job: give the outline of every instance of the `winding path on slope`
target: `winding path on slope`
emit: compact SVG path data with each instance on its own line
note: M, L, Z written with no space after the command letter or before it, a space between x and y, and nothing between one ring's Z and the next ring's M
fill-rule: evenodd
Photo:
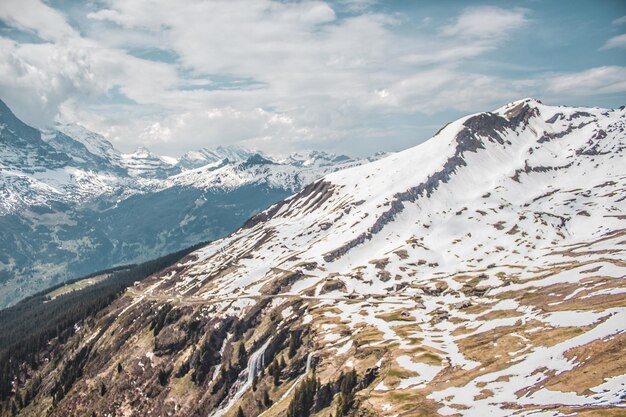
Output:
M265 299L280 298L322 301L332 300L337 301L363 301L375 304L397 304L403 301L418 305L422 303L418 297L400 294L395 294L393 300L384 300L373 298L381 294L362 294L340 297L342 296L308 296L299 294L289 293L258 295L241 295L229 297L223 297L201 298L195 297L173 296L166 294L147 294L143 291L139 291L133 288L127 288L126 292L124 295L134 299L141 298L146 301L155 301L173 303L180 305L210 305L219 303L244 299L251 299L258 301Z

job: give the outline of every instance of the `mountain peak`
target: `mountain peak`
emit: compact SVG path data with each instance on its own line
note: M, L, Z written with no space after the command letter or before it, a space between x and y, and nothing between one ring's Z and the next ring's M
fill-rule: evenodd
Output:
M231 163L240 163L245 161L256 152L254 152L237 145L220 145L214 148L202 148L196 151L190 151L184 154L181 158L178 163L181 168L187 170L199 168L203 166L226 160Z
M81 125L76 123L56 123L53 128L53 129L62 133L77 142L81 144L92 154L109 161L115 165L120 165L121 155L107 139L102 135L92 131Z
M126 168L131 176L136 176L148 178L155 178L164 179L172 175L179 173L180 169L177 165L178 160L174 158L157 156L152 153L149 149L144 146L138 146L134 152L130 154L121 154L124 167Z
M135 155L145 157L149 157L153 156L152 152L146 147L142 145L139 146L138 145L133 153Z
M259 153L254 153L254 154L248 157L248 159L239 165L240 169L243 169L248 168L255 165L271 165L275 164L275 162L267 158L266 158Z

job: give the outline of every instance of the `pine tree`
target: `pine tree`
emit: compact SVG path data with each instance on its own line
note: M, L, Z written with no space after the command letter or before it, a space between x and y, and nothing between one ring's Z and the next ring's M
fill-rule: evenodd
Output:
M339 393L336 411L336 417L344 417L352 407L354 402L354 388L356 387L358 378L356 371L353 369L344 375L342 372L339 378Z
M288 356L290 359L295 356L296 353L301 344L300 336L298 332L291 332L290 335L290 340L289 347Z
M309 417L311 413L314 402L315 396L319 383L320 382L313 377L307 377L296 389L293 397L287 409L287 417Z
M265 407L270 407L272 404L272 400L271 400L267 391L264 391L263 394L263 403Z
M338 395L337 403L336 408L336 416L338 417L342 417L344 413L345 404L344 397L343 393L339 392Z
M161 386L165 386L167 384L171 372L167 370L163 369L160 369L158 373L158 381Z
M244 363L246 362L247 354L245 347L243 342L239 344L238 353L238 358L240 363Z
M276 359L277 358L274 358L269 368L269 372L273 377L273 382L276 387L280 384L280 375L281 371L278 363Z
M27 405L30 403L31 399L31 392L28 388L27 390L25 390L24 400L24 404Z
M103 396L106 394L107 390L105 385L102 381L101 383L100 388L100 395Z
M276 386L280 385L280 371L277 367L274 374L273 382L274 386Z
M237 417L245 417L245 415L240 405L237 412Z
M123 369L122 365L123 364L119 363L118 362L117 369L118 374L122 373Z
M340 381L339 388L342 393L347 394L353 390L357 383L357 372L353 369L346 374L342 374L340 377Z

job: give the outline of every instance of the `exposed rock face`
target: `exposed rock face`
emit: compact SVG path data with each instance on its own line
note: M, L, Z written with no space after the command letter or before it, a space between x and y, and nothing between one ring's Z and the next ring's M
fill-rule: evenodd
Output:
M187 337L187 333L182 329L170 326L159 332L155 339L155 354L160 356L180 350L186 343Z

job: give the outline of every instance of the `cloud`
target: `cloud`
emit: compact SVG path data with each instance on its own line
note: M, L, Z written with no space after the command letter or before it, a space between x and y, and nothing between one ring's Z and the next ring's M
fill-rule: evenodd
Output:
M431 114L450 108L461 111L470 111L478 107L490 106L496 103L502 103L513 100L523 94L522 89L516 87L516 83L486 75L439 69L420 72L393 84L382 90L378 91L377 104L382 104L395 111L410 112L419 112Z
M343 7L347 10L353 12L361 12L365 11L369 9L377 3L378 3L378 0L340 0L339 5Z
M547 90L556 93L571 96L587 96L601 94L616 94L626 92L626 67L620 66L602 66L575 73L561 75L548 78L547 83Z
M622 34L608 39L601 49L606 50L604 49L619 48L626 48L626 34Z
M42 2L37 0L4 0L0 2L0 19L10 25L26 31L34 33L44 40L57 41L70 37L74 37L76 34L75 30L67 23L64 16L56 10Z
M22 43L0 36L0 96L32 125L44 126L56 120L79 123L106 136L125 152L139 145L149 145L154 152L178 155L190 149L227 143L241 143L270 152L294 150L305 146L332 147L334 143L344 143L348 151L359 141L375 137L391 137L411 123L400 127L389 121L446 112L464 112L493 107L522 96L537 95L549 84L540 73L529 79L512 78L479 65L486 53L506 47L511 38L531 23L529 10L487 6L466 8L443 22L435 12L417 16L395 14L392 8L368 0L337 2L316 1L290 2L269 0L191 1L174 3L170 0L110 0L84 3L72 12L71 26L64 14L43 1L29 0L27 9L15 0L0 1L0 20L15 28L37 34L42 43ZM563 74L549 76L551 91L567 96L567 77L581 77L583 73ZM585 88L585 94L592 95L619 84L614 75L597 78L597 89Z
M626 22L626 15L612 21L613 26L614 25L618 25L625 24Z
M140 59L127 54L122 51L100 47L88 41L77 38L58 43L20 44L0 37L0 86L7 101L18 103L18 107L26 107L20 114L24 115L27 122L40 126L49 125L59 113L60 105L69 98L80 97L87 102L117 87L125 96L138 103L150 104L161 100L164 91L177 85L177 74L174 68L165 64Z
M502 45L512 34L525 26L529 23L528 11L524 9L515 9L511 10L488 6L466 8L449 24L444 25L438 29L439 37L422 46L423 50L410 53L401 58L403 62L422 65L458 63L471 58L477 57Z
M468 7L455 19L454 23L445 26L441 29L441 33L446 36L453 37L462 37L472 39L487 39L491 40L500 39L509 35L509 33L526 25L529 21L527 17L528 11L524 9L514 9L510 10L491 6Z

